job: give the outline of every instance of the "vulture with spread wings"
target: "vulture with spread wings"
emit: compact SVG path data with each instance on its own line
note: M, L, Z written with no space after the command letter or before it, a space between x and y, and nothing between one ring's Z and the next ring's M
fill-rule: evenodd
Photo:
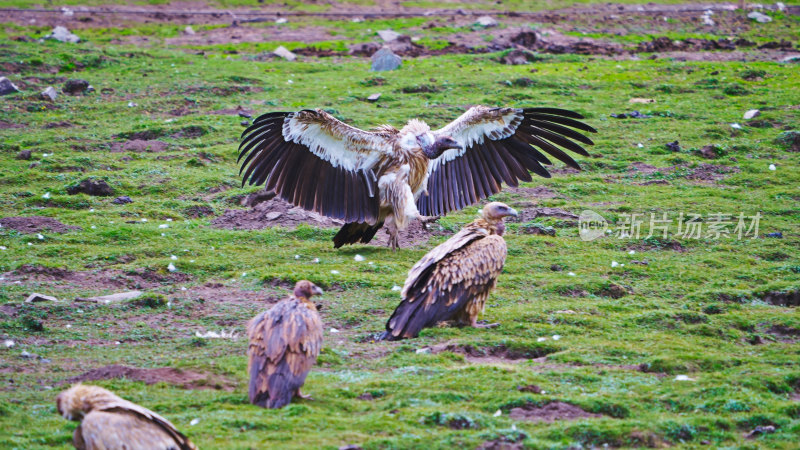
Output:
M81 422L73 434L73 445L78 450L110 450L114 449L145 450L194 450L198 448L172 424L168 420L148 409L121 398L106 389L96 386L77 384L59 394L56 399L58 413L67 419Z
M290 403L294 397L309 398L300 391L311 368L316 361L322 347L323 325L315 304L310 301L311 296L322 294L322 289L305 279L296 283L292 296L278 303L269 310L261 313L252 319L247 326L249 342L248 350L249 398L252 404L267 408L281 408Z
M505 229L503 219L508 216L518 216L515 210L500 202L492 202L483 207L479 218L463 227L461 231L429 252L411 268L401 294L403 299L386 324L386 330L380 339L397 340L416 337L423 328L432 327L441 322L454 321L462 325L482 328L495 326L478 324L477 317L483 310L487 298L496 285L497 279L503 268L507 253L506 243L503 236Z
M571 111L553 108L495 108L475 106L443 128L434 131L424 122L414 119L400 130L387 125L366 131L347 125L322 110L268 113L259 117L243 132L239 157L244 184L264 185L285 200L303 208L346 222L334 238L335 247L371 240L379 229L385 226L390 236L390 244L395 250L398 245L398 232L405 229L411 220L443 215L473 204L500 191L502 183L517 187L519 181L532 181L529 171L548 178L551 174L542 166L552 164L547 154L579 170L578 163L562 149L589 156L580 144L593 145L592 141L577 130L595 133L595 129L579 120L583 116Z

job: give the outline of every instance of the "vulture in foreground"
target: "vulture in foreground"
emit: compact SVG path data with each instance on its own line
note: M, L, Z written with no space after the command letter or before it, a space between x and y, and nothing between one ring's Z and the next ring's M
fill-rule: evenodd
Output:
M196 446L171 423L166 419L150 410L121 398L106 389L96 386L77 384L59 394L56 399L58 413L67 419L81 422L73 434L73 445L80 450L197 450Z
M388 321L381 339L394 340L417 337L422 328L435 326L438 322L455 321L460 324L479 328L492 327L497 325L479 325L476 318L483 310L486 299L495 286L505 262L507 251L503 235L505 228L503 218L507 216L518 216L515 210L500 202L491 202L484 207L479 218L468 224L458 233L429 252L412 267L401 293L403 299Z
M366 131L347 125L320 109L295 112L274 112L261 115L243 132L239 156L244 184L263 185L291 204L346 222L334 238L334 246L370 241L379 229L385 225L390 236L389 244L396 250L398 243L398 232L405 229L411 220L420 219L426 221L473 204L500 191L502 182L516 187L519 180L532 181L529 171L548 178L551 174L542 166L552 164L545 153L577 169L581 168L562 148L588 156L581 144L592 145L592 141L577 130L596 132L594 128L579 121L583 116L571 111L553 108L495 108L475 106L443 128L434 131L424 122L414 119L400 130L388 125Z
M250 402L255 405L267 408L280 408L290 403L293 397L311 398L300 393L308 373L318 357L322 344L323 326L315 305L309 299L314 295L322 294L323 290L307 280L303 280L296 283L292 296L278 303L269 310L258 315L247 324L247 332L249 340L248 355L248 370L250 381L248 390Z

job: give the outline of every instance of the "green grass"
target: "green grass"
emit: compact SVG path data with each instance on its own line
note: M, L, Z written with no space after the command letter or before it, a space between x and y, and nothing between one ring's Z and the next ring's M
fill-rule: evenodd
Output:
M146 301L109 305L64 302L21 307L13 318L0 312L0 337L17 342L0 360L0 448L67 448L76 424L57 417L54 400L63 380L99 366L174 367L209 372L228 379L233 390L186 390L173 385L114 380L96 382L163 414L203 448L334 448L351 443L367 448L474 448L487 439L519 439L528 448L653 445L793 448L800 432L800 345L768 333L773 326L800 329L797 309L763 303L764 292L799 290L800 160L774 141L781 131L800 128L800 87L794 66L762 62L690 63L667 60L613 61L573 55L547 56L530 67L497 64L497 55L453 55L406 60L399 71L380 74L384 84L376 85L366 59L308 59L302 62L250 61L258 46L238 45L239 54L224 54L224 49L138 48L107 44L120 32L94 30L95 38L78 46L16 42L5 38L40 30L5 26L0 61L25 92L2 98L3 121L25 127L0 129L0 216L41 215L82 227L82 231L25 235L0 228L0 273L31 264L83 272L152 270L166 278L170 261L188 279L163 283ZM241 118L207 113L239 105L260 111L323 107L360 128L387 122L399 126L414 116L441 127L471 104L561 107L581 111L598 130L591 158L580 158L584 172L534 180L525 187L546 186L560 195L536 203L573 212L593 209L618 226L627 214L762 214L760 234L782 231L784 239L677 239L685 250L677 253L655 239L580 241L576 226L557 220L537 221L558 231L556 237L524 235L523 224L509 224L507 264L482 318L502 325L492 330L445 328L425 330L418 339L399 343L370 343L399 300L391 286L401 285L410 266L447 235L396 253L369 245L332 250L333 231L302 226L295 230L229 231L209 227L209 218L190 219L187 208L206 205L219 216L253 188L240 189L235 157ZM195 331L232 329L241 335L247 320L267 305L260 301L222 301L192 293L207 283L218 283L266 299L286 295L275 280L295 281L306 277L324 287L325 348L304 389L316 400L297 402L278 412L251 407L246 400L245 341L196 338ZM509 419L511 408L553 400L572 403L604 417L576 421L532 424ZM493 364L470 362L459 353L417 354L416 349L448 342L488 349L500 346L547 359ZM119 291L27 281L1 285L0 304L17 304L34 290L64 299ZM118 194L133 197L132 205L112 205L109 198L67 195L66 188L89 176L105 179ZM65 78L85 78L97 92L45 103L36 94L49 85L60 86ZM170 145L163 153L110 152L111 144L143 131ZM697 182L685 177L705 162L740 169L717 183ZM452 232L475 216L477 205L440 220ZM704 160L695 150L713 143L725 152L718 160ZM524 208L531 199L504 191L493 198ZM743 436L757 425L774 424L777 432L749 440ZM617 120L608 115L637 109L653 118ZM648 175L628 170L637 161L663 169ZM145 30L167 38L180 28L168 25ZM436 85L434 92L404 94L404 87ZM755 107L763 112L750 126L741 114ZM616 298L607 294L613 283L631 294ZM538 385L545 394L519 392L517 386ZM33 162L14 159L20 150L33 150ZM655 98L656 104L631 105L631 97ZM462 431L448 428L451 419L472 424ZM683 151L670 153L664 144L678 139ZM21 359L23 349L51 361ZM361 100L376 91L383 94L377 104ZM74 124L67 128L42 128L60 120ZM670 184L642 185L662 178ZM189 115L169 115L183 107ZM373 401L356 398L367 391Z

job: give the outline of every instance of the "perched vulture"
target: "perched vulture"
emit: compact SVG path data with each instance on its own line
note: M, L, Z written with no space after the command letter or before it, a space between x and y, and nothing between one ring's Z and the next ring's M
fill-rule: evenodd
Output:
M392 248L398 247L398 231L406 228L411 219L431 220L428 216L441 216L477 202L500 191L502 182L516 187L519 180L532 181L529 170L543 177L551 177L543 165L552 164L544 152L578 170L578 165L561 147L585 156L589 155L577 142L592 145L592 141L576 130L596 132L594 128L578 121L584 117L572 111L553 108L495 108L476 106L443 128L434 131L424 122L414 119L400 130L388 125L365 131L349 126L320 109L263 114L243 132L239 155L243 184L264 185L285 200L303 208L346 222L334 238L335 247L359 242L368 243L382 226L387 226Z
M82 422L75 431L73 437L73 444L77 450L98 450L196 450L197 448L188 438L178 431L172 423L150 410L121 398L106 389L96 386L77 384L59 394L56 399L57 410L64 418Z
M318 357L322 344L323 326L316 307L309 299L314 295L323 293L322 289L310 282L304 280L296 283L292 296L280 302L269 310L258 315L247 324L249 343L248 351L249 395L250 402L258 406L269 408L280 408L290 403L293 397L311 398L300 393L308 373Z
M435 326L439 322L452 321L478 328L497 326L477 324L477 317L483 311L485 302L491 290L496 286L497 278L502 270L507 254L506 245L502 236L505 229L503 218L507 216L518 216L515 210L500 202L491 202L484 207L479 218L468 224L458 233L429 252L412 267L401 293L403 299L386 324L386 331L380 339L393 340L416 337L423 328Z

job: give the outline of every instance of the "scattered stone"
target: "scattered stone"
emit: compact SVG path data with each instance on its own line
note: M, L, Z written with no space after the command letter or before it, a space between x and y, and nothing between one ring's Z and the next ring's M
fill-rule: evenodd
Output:
M127 300L135 299L143 294L141 291L136 290L103 296L98 296L86 298L76 298L76 301L89 302L104 304L115 303Z
M401 35L401 34L389 29L385 30L379 30L377 33L384 42L390 42L398 39Z
M259 204L266 201L272 200L276 195L275 191L271 190L262 189L258 191L250 194L249 194L242 199L240 203L243 207L244 206L254 207Z
M16 157L17 160L30 160L32 155L32 151L30 150L24 150L20 152L19 152Z
M115 198L112 202L113 204L117 204L121 205L124 204L133 203L133 200L128 196L122 196Z
M765 235L768 238L775 238L782 239L783 237L782 232L772 232L774 233L769 233Z
M487 28L498 26L498 22L493 17L485 15L486 16L481 16L476 20L475 25L481 26Z
M552 422L559 421L576 420L584 418L599 417L602 415L588 412L577 406L568 403L557 401L553 401L542 406L537 406L530 404L523 407L513 408L510 412L509 417L513 420L520 420L534 422Z
M366 56L370 57L376 53L382 46L378 44L373 42L366 43L362 43L351 45L349 51L352 55L359 56Z
M67 28L60 26L56 26L50 33L43 38L47 39L51 39L56 40L61 42L72 43L76 43L80 42L80 38L76 35L70 32Z
M752 109L744 113L743 118L747 120L752 119L759 116L760 114L760 110L756 109Z
M666 144L666 148L671 151L676 152L680 152L681 148L677 140Z
M190 26L186 26L184 30L184 34L189 35L195 35L196 33L192 27Z
M55 101L57 97L58 96L56 91L52 86L48 86L44 91L42 91L40 95L41 95L42 99L50 101Z
M748 12L747 17L750 19L754 20L759 23L768 23L772 21L771 17L767 15L757 11L753 11L749 13Z
M402 59L397 55L393 53L391 49L384 47L373 54L371 58L372 62L371 69L373 71L389 71L394 70L400 67L402 63Z
M526 234L539 235L556 236L556 230L552 227L536 223L532 224L528 225L521 228L522 233Z
M149 152L153 153L158 152L163 152L167 150L169 146L166 142L155 140L134 139L124 142L111 142L111 152L122 152L126 151L137 152Z
M239 116L240 117L248 119L252 118L252 114L246 111L241 110L237 113Z
M274 22L277 24L284 24L288 22L288 19L284 18L279 18Z
M87 91L91 87L88 81L81 79L71 79L67 81L62 89L63 92L68 94L73 95L81 94Z
M75 230L81 230L81 227L66 225L53 218L40 216L16 216L12 217L0 218L0 226L11 229L24 234L38 233L45 230L57 233L63 233Z
M66 192L70 195L74 195L82 193L92 196L109 196L114 194L114 190L105 180L88 178L83 180L77 185L68 187Z
M759 435L775 433L776 429L773 425L767 425L765 426L758 426L747 434L745 437L749 439L753 439Z
M273 51L273 54L284 59L288 61L295 61L297 58L296 54L293 53L287 49L283 46L279 46L276 50Z
M620 119L635 118L639 119L650 118L653 116L642 114L641 112L634 110L633 112L627 113L611 114L610 117Z
M642 104L655 103L655 99L645 98L631 98L628 103L637 103Z
M372 94L369 96L367 98L368 101L373 102L377 101L381 96L381 93L374 93L376 94Z
M33 293L26 298L25 303L43 302L47 301L56 302L60 301L55 297L37 293Z
M250 124L251 123L247 120L244 120L240 122L240 125L244 127L248 127Z
M6 77L0 77L0 95L6 95L18 92L20 92L18 88Z

